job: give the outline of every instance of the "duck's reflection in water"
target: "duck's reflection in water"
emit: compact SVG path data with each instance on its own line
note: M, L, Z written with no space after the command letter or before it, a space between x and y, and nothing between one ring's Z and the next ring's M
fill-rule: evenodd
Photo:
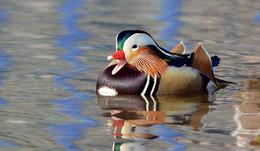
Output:
M209 97L207 92L199 94L186 96L157 96L155 97L151 96L121 95L113 97L102 96L98 96L98 102L100 107L104 110L110 110L103 115L109 118L107 123L109 132L116 138L131 139L154 139L160 137L151 126L153 125L162 124L187 125L191 127L195 131L199 131L204 125L202 118L209 112L211 103L215 100L212 99L215 97ZM112 146L119 148L123 146L127 148L125 145L131 146L134 144L120 143L116 143ZM139 146L134 143L136 147Z

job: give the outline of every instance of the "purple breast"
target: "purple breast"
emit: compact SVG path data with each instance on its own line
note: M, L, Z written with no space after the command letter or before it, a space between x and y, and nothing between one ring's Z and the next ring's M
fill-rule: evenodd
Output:
M116 90L118 94L140 94L143 90L145 86L146 82L147 76L146 74L137 70L133 68L129 67L129 65L125 65L121 70L114 75L112 75L112 70L114 69L115 65L114 65L107 67L99 76L97 80L96 90L101 89L99 88L106 87L111 88Z

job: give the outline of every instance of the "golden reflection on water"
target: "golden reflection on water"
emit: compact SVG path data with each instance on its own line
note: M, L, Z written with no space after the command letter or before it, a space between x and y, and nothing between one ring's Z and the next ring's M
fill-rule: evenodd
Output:
M177 96L163 96L151 97L127 95L122 95L114 97L110 97L98 96L98 102L100 107L105 110L111 110L103 115L109 117L107 122L108 128L110 133L117 138L129 139L142 138L149 139L153 139L159 137L154 134L149 127L153 125L162 124L187 125L191 127L193 131L199 131L204 125L202 119L210 110L210 106L213 100L209 100L209 97L207 93L197 95L183 96L175 97Z
M236 130L233 131L232 135L236 138L237 142L236 142L239 147L241 147L260 146L260 104L259 100L260 96L260 78L255 78L257 79L252 79L244 80L242 83L242 89L236 92L237 100L238 102L233 105L235 113L234 114L234 121L236 122L237 126Z

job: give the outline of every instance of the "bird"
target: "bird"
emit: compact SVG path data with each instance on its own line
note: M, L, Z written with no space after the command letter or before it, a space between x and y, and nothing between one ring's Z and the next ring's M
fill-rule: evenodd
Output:
M217 79L214 75L214 71L220 62L220 58L216 56L211 57L202 44L203 43L198 43L194 52L185 54L186 48L182 40L176 47L169 51L159 46L152 36L148 32L141 30L125 30L118 33L116 37L116 52L112 55L108 56L107 59L112 61L98 77L96 87L96 92L98 95L109 96L114 96L122 94L150 96L159 95L184 95L206 90L210 84L216 88L220 87L219 83L224 83L223 80Z

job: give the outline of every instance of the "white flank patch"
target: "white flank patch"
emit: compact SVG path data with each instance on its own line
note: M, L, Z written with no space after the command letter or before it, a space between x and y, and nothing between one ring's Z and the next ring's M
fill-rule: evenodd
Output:
M115 90L117 89L115 89L104 86L98 89L98 93L103 96L115 96L119 93Z

